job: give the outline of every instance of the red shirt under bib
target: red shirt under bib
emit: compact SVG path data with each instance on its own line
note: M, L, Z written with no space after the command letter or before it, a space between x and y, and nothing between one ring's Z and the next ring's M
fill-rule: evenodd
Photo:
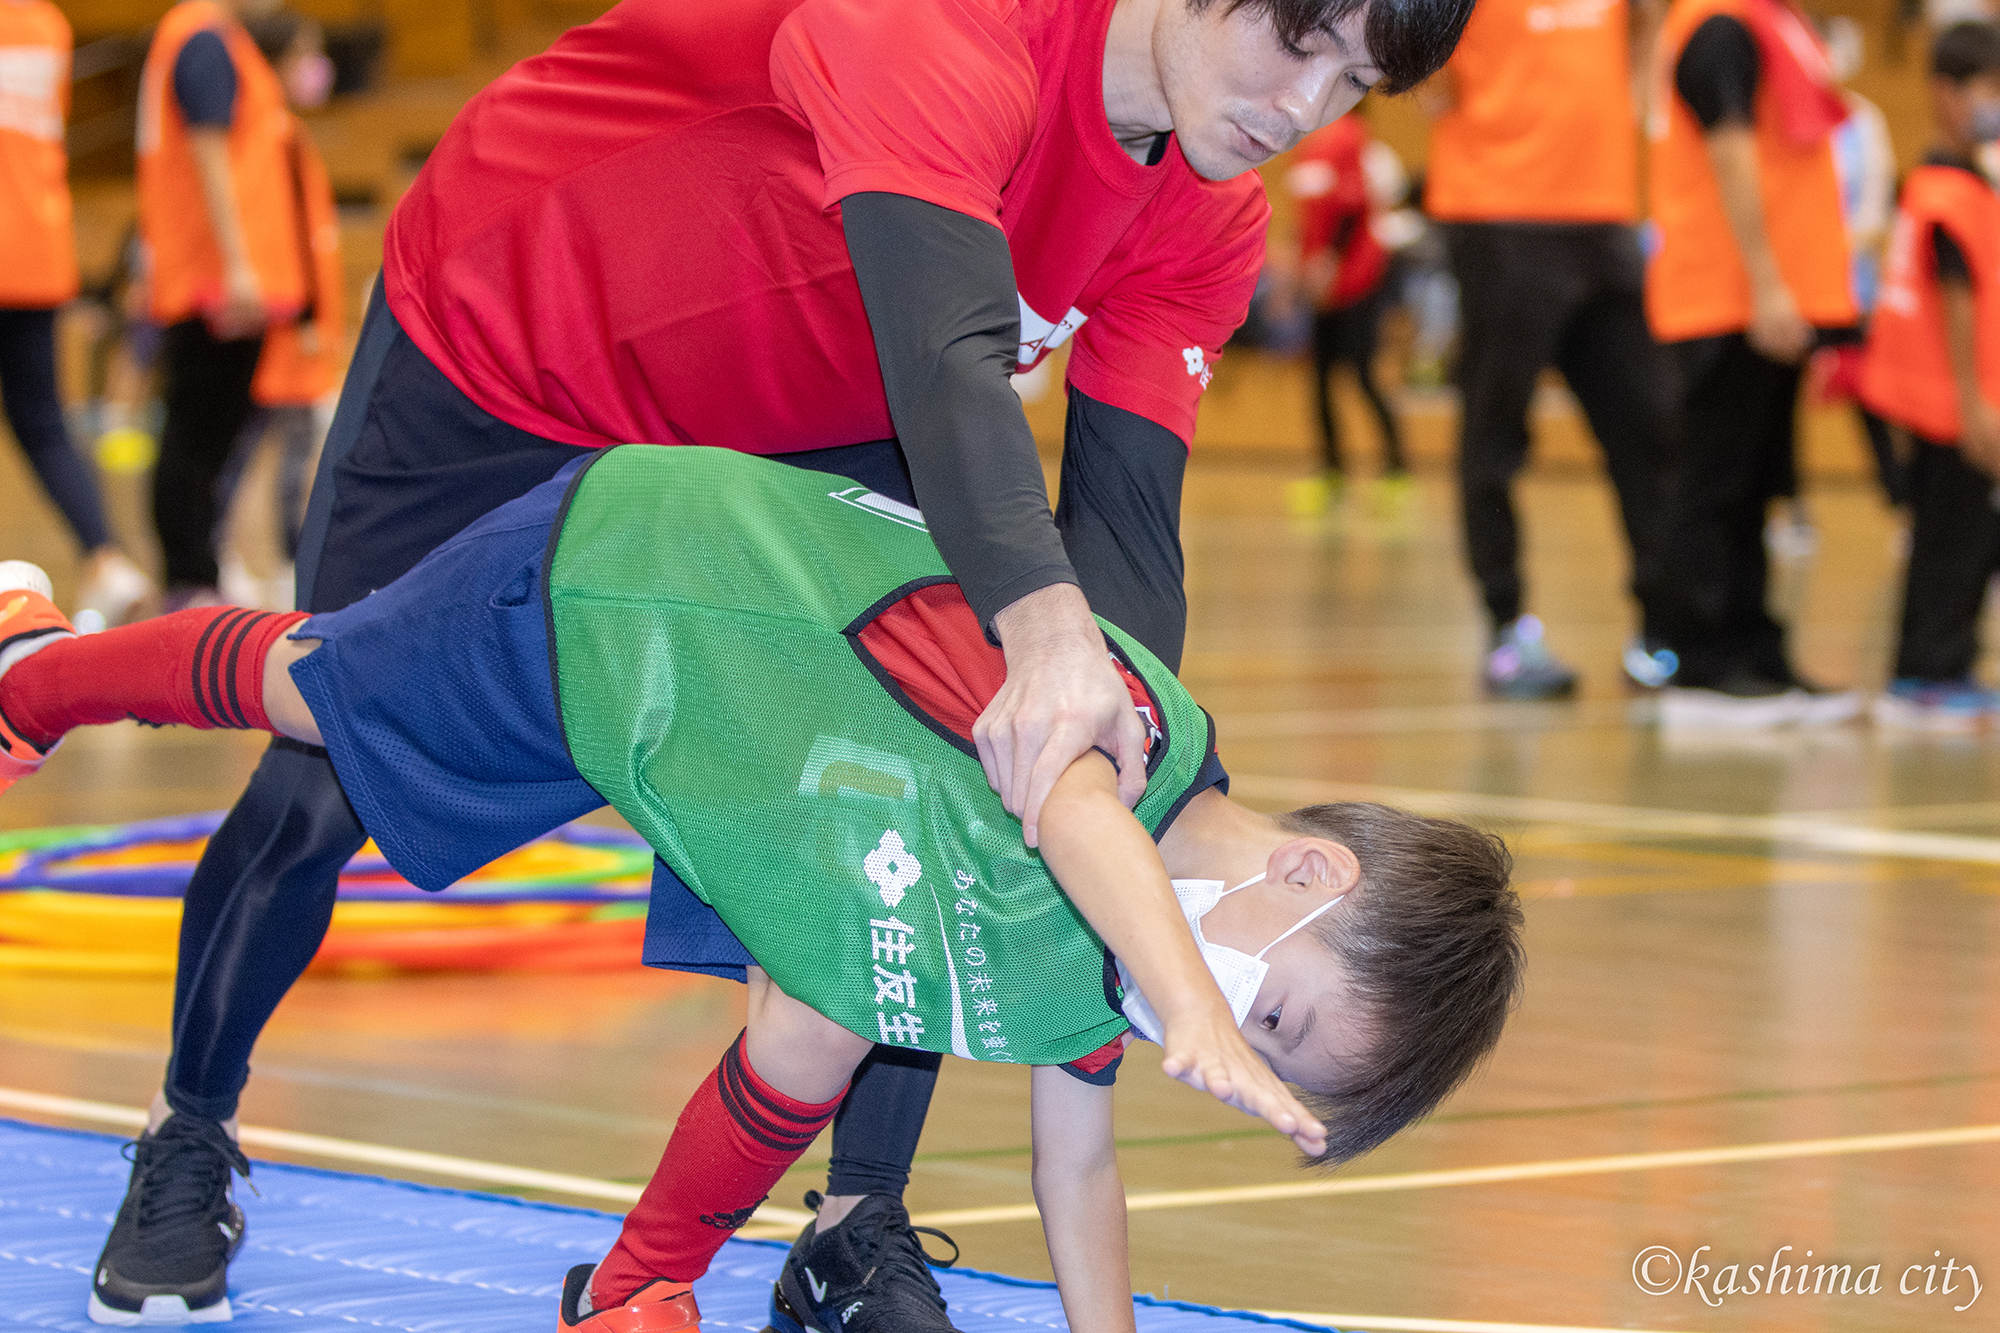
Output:
M500 78L464 109L390 222L384 273L392 310L415 343L472 400L504 421L553 440L590 447L632 441L712 445L765 454L852 444L892 435L875 349L841 230L838 200L862 190L907 194L1000 226L1008 238L1020 294L1022 370L1074 335L1068 378L1079 390L1190 437L1209 366L1245 313L1261 260L1267 208L1255 173L1217 184L1197 178L1173 145L1155 168L1139 165L1111 137L1101 95L1110 0L627 0Z

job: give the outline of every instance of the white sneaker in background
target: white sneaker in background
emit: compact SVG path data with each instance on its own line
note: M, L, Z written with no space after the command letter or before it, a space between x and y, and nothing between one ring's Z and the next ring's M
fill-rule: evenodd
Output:
M90 633L125 623L158 591L152 579L120 551L110 550L91 557L72 618L80 633Z
M1797 725L1806 692L1773 684L1769 690L1730 690L1668 685L1659 695L1659 722L1662 727L1672 729L1763 729Z
M217 589L223 604L263 609L265 590L264 582L256 576L240 558L230 556L220 561Z

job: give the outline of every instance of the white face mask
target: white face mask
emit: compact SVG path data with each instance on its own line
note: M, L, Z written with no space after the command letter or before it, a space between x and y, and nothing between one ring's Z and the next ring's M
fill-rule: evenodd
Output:
M1234 1023L1239 1029L1246 1021L1270 969L1263 955L1345 898L1344 892L1313 910L1254 955L1205 940L1199 922L1221 898L1262 881L1267 876L1260 874L1226 891L1221 880L1174 880L1172 886L1202 956L1230 1008ZM1164 1025L1134 983L1122 960L1118 961L1118 974L1125 993L1123 1013L1141 1035L1158 1044L1163 1039Z

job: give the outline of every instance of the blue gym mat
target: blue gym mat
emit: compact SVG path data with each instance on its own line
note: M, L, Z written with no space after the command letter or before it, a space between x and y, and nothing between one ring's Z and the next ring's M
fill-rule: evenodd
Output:
M618 1234L619 1217L599 1212L283 1164L258 1162L254 1193L239 1181L236 1195L248 1219L247 1238L230 1271L235 1328L268 1333L352 1333L356 1324L419 1333L554 1333L562 1276L572 1265L600 1258ZM0 1317L15 1325L76 1333L100 1333L85 1317L91 1269L122 1198L129 1171L120 1138L0 1119ZM1067 1327L1053 1285L966 1270L938 1272L956 1326L966 1333L1014 1333ZM769 1291L788 1247L782 1242L731 1240L696 1289L705 1328L755 1331L765 1328ZM1140 1296L1137 1322L1142 1333L1224 1333L1224 1326L1254 1323L1327 1332L1314 1326Z

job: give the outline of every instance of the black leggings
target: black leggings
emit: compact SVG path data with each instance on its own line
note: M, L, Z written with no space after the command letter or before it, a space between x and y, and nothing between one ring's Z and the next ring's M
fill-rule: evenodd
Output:
M262 346L262 335L225 341L216 339L201 319L189 319L164 329L161 344L165 412L153 488L154 517L162 548L166 586L173 588L213 588L219 579L215 546L219 513L219 479L252 411L251 388Z
M208 844L187 891L181 935L167 1099L175 1110L213 1120L234 1115L256 1039L277 1005L309 964L330 923L340 869L366 838L322 749L279 738L269 747L244 794ZM503 423L472 403L401 333L377 288L324 451L300 540L298 575L303 610L336 610L389 583L472 520L539 484L585 450L551 442ZM834 1193L902 1192L942 1057L879 1047L861 1069L834 1125ZM914 496L893 440L784 458L834 472L913 504Z
M88 463L71 445L57 386L53 309L0 309L0 395L10 426L52 501L57 505L85 553L111 542L95 475Z
M1322 311L1315 316L1312 341L1315 402L1322 447L1323 467L1330 472L1345 471L1330 380L1334 366L1343 363L1350 366L1377 420L1383 439L1385 472L1404 473L1407 468L1400 431L1373 369L1386 290L1382 287L1348 307Z

